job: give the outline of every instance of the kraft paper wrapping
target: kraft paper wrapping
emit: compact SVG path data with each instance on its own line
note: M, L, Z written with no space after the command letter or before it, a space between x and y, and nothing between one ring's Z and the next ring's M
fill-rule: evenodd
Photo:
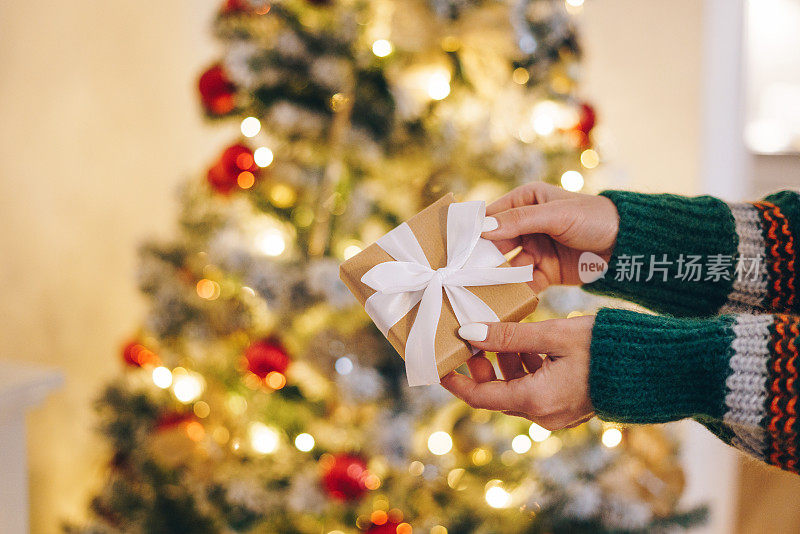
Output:
M451 192L407 221L434 270L445 266L447 260L446 251L448 206L456 200ZM538 298L526 282L500 285L469 287L468 289L495 311L502 322L518 322L534 311L538 303ZM470 358L473 354L470 346L457 335L459 324L448 299L444 295L442 311L436 334L435 344L436 350L435 358L440 378L452 371ZM375 291L361 282L362 276L377 264L394 260L391 256L376 244L372 244L357 255L345 261L340 267L340 278L363 306L366 301ZM405 343L415 319L419 303L389 330L387 338L403 359ZM501 267L510 267L506 261Z

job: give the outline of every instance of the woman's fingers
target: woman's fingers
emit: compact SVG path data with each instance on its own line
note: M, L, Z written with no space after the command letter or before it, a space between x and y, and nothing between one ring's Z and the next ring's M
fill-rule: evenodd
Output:
M546 234L557 240L569 229L573 217L576 213L574 206L570 208L570 200L551 202L544 204L515 207L491 215L497 222L497 228L482 233L482 237L493 241L510 240L527 234Z
M469 405L474 408L527 413L529 399L531 395L530 388L532 375L527 375L518 379L507 381L498 380L485 382L480 382L454 371L442 377L441 382L442 386Z
M516 248L521 245L522 239L520 238L515 238L513 239L492 241L495 245L502 254L506 254L510 252Z
M525 367L529 373L535 373L542 366L543 362L542 358L539 354L525 353L520 354L520 358Z
M473 379L478 382L486 382L497 379L494 368L491 362L482 351L472 357L467 362L467 366Z
M497 357L498 365L505 381L523 377L526 373L519 355L518 353L498 352Z
M516 188L501 197L487 206L486 215L492 215L512 208L535 204L541 204L553 200L573 197L577 194L566 191L562 188L541 182L534 182Z
M543 354L558 353L570 345L569 332L564 332L562 326L563 320L555 319L530 323L472 323L462 326L458 332L461 337L478 349L494 352L510 352Z

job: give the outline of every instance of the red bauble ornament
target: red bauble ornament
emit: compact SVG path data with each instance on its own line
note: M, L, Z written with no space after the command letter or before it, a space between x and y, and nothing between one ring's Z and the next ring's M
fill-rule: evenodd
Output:
M246 0L226 0L223 5L222 10L223 13L244 12L248 12L248 5Z
M254 13L260 15L266 15L270 10L271 6L269 0L261 0L260 2L256 2L244 0L226 0L222 6L221 11L223 14L238 13Z
M236 91L236 87L229 78L220 64L215 64L204 72L199 78L198 87L202 103L207 112L212 115L224 115L231 112L235 106L234 98Z
M175 427L181 424L190 422L196 419L194 415L190 412L166 412L161 414L154 424L154 428L157 430L164 430Z
M287 351L279 341L273 338L269 338L254 342L245 350L245 356L248 370L263 380L270 372L278 372L284 375L290 362Z
M402 523L397 523L392 521L388 521L381 525L373 525L363 532L367 534L397 534L397 527Z
M596 124L596 113L593 107L587 103L583 103L580 107L579 114L579 121L575 128L587 136L588 136Z
M208 170L207 179L210 185L219 193L227 194L237 187L240 173L249 172L253 174L253 179L258 178L259 168L255 163L253 153L247 145L239 144L235 144L225 149L217 162Z
M356 500L363 496L367 491L365 480L369 473L365 462L360 456L345 454L341 454L329 459L326 463L321 482L325 490L331 497L345 501L351 501Z
M155 353L154 353L137 341L131 341L124 346L122 350L122 357L126 364L133 367L140 367L147 364L155 364L158 362L158 358Z

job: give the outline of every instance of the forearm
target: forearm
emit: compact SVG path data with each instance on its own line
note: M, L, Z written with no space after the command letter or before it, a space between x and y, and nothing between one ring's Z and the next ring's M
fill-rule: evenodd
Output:
M724 440L757 458L790 471L798 472L798 436L800 425L796 417L796 405L800 383L795 384L798 375L800 343L800 318L787 315L727 315L706 319L679 319L655 316L619 310L603 309L597 316L592 334L590 374L590 395L597 414L603 419L633 423L658 423L689 417L697 418Z
M654 195L615 191L601 193L614 202L620 217L617 241L605 277L584 287L589 291L624 298L658 311L679 316L708 316L723 312L780 312L797 313L800 309L796 293L797 262L794 243L800 236L800 199L796 193L787 191L773 195L761 202L730 204L709 196L692 198L673 195Z

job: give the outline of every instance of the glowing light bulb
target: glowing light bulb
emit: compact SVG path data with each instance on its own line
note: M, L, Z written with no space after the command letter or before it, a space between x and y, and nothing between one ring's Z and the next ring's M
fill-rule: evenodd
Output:
M532 440L536 442L543 442L551 435L551 431L548 430L540 426L535 423L531 423L530 427L528 432Z
M584 184L584 178L578 171L570 170L562 174L561 179L561 185L565 190L575 192L579 191L583 188Z
M221 289L218 283L207 279L201 279L196 285L196 289L198 296L204 299L210 300L214 300L219 297Z
M512 74L512 78L515 83L522 85L526 84L530 80L530 75L527 69L520 67L514 70Z
M379 39L374 42L372 46L372 50L374 55L378 57L385 57L389 55L393 51L393 47L390 41L383 39Z
M430 452L436 455L443 455L449 452L452 448L453 444L451 436L446 431L436 431L429 436L427 444Z
M425 467L423 463L416 460L409 463L409 473L415 476L423 475L421 474L425 471Z
M381 510L376 510L372 512L370 517L371 521L376 525L382 525L386 523L388 519L388 515L385 511Z
M535 132L541 136L546 136L551 134L555 131L556 123L559 113L559 107L555 102L549 101L545 101L536 105L533 110L531 117L531 124Z
M256 164L260 167L267 167L272 163L274 159L274 155L271 149L267 147L260 147L255 150L253 157Z
M210 406L205 401L199 401L194 404L193 408L193 412L200 418L207 418L210 414Z
M312 450L315 444L315 441L312 435L307 433L302 433L295 437L295 445L297 449L304 452L308 452Z
M580 159L581 163L584 167L588 169L592 169L598 166L600 161L598 153L592 149L588 149L581 152Z
M256 238L255 244L256 248L266 255L271 256L278 256L285 250L286 246L285 238L277 228L268 228L259 234Z
M477 466L482 466L488 464L492 458L492 454L490 450L484 447L478 447L472 451L471 455L471 459L473 463Z
M357 245L353 244L346 247L343 252L344 259L347 260L361 252L361 247Z
M621 443L622 439L622 434L620 430L616 428L609 428L603 431L601 439L603 445L609 448L613 448L617 446Z
M485 500L492 508L506 508L510 503L512 495L499 485L495 485L488 488L485 493Z
M166 389L171 385L173 380L171 371L167 367L160 366L153 369L152 374L152 380L156 386L162 389Z
M575 7L579 7L583 6L584 2L584 0L565 0L565 1L568 6Z
M273 389L277 390L281 389L285 386L287 381L285 375L277 371L271 371L265 376L264 381L267 385Z
M279 435L276 430L259 422L254 422L250 424L248 432L251 446L254 451L263 454L271 454L277 450L279 443Z
M258 134L261 129L261 124L259 120L255 117L246 117L246 118L242 120L240 128L243 135L247 137L253 137Z
M516 453L521 454L528 452L531 449L532 443L531 439L527 435L521 434L513 438L512 443L512 448Z
M296 194L295 190L286 184L276 183L271 188L269 192L269 198L271 203L275 206L281 208L287 208L294 204L296 200Z
M255 183L255 175L248 171L244 171L238 174L237 183L241 189L248 189L252 187Z
M201 395L203 390L203 385L200 379L193 374L187 374L181 374L173 375L173 380L172 389L175 396L179 401L185 404L191 403Z
M345 356L344 356L337 359L335 363L335 369L338 373L342 375L346 375L353 371L354 366L351 359Z
M451 89L450 86L450 74L446 71L436 71L430 75L427 85L427 91L430 98L434 100L441 100L445 98L449 95Z

